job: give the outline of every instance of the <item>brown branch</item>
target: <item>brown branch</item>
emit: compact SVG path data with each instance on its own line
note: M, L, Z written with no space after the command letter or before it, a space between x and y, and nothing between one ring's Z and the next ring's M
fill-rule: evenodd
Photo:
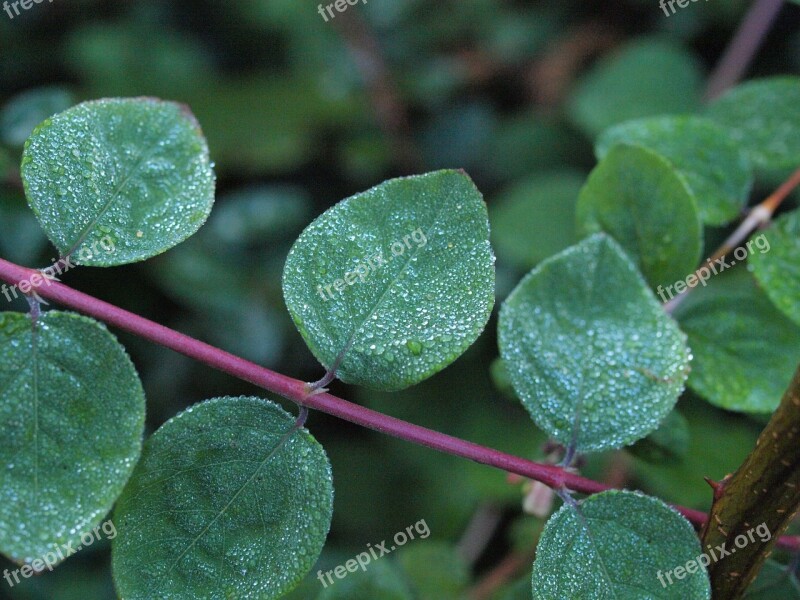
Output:
M730 551L729 555L708 566L714 597L727 600L739 599L758 573L779 537L786 529L800 506L800 368L798 368L790 385L776 411L756 442L756 447L737 471L714 485L714 500L710 514L702 533L703 547L714 549L726 545L715 554L722 554L721 550Z

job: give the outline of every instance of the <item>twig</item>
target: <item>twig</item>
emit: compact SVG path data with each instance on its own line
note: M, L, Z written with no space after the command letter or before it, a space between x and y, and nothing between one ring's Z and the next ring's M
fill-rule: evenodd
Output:
M532 550L528 552L513 552L508 555L497 565L482 578L472 589L469 594L470 600L487 600L501 587L513 579L520 573L530 567L531 563L535 556L535 551Z
M696 279L700 277L701 271L736 248L755 230L769 223L774 213L792 190L800 184L800 168L798 168L780 187L762 202L751 210L745 219L712 255L694 273ZM697 287L698 283L687 287L664 304L664 310L671 315L691 291Z
M480 506L471 519L457 546L458 553L469 565L473 565L479 558L484 551L489 541L497 530L502 518L502 513L497 507L491 504L485 504Z
M708 81L704 97L706 101L713 100L741 79L759 48L777 16L783 4L782 0L756 0L745 16L738 30L732 39Z
M273 371L118 307L71 288L61 283L50 281L37 289L41 296L142 338L158 344L297 403L367 428L448 454L467 459L541 482L560 493L567 490L584 494L592 494L616 488L577 475L557 466L539 463L515 456L398 419L350 402L327 393L307 394L307 383ZM0 259L0 279L12 285L31 278L37 271ZM678 506L674 507L696 526L702 526L706 520L705 512ZM800 537L785 537L778 543L781 547L791 550L800 550Z
M714 500L708 521L702 533L702 545L711 548L729 547L730 555L710 565L709 572L715 597L733 600L742 596L771 552L775 537L784 532L796 515L800 504L800 396L800 368L798 368L780 404L757 440L755 448L735 473L714 484ZM766 532L761 532L761 527L766 527Z

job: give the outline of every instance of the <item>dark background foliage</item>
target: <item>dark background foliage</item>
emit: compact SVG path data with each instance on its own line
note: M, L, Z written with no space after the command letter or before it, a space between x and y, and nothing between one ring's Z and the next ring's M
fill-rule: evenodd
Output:
M98 97L154 95L190 105L207 135L218 176L218 201L209 223L192 239L156 259L132 267L76 270L64 278L68 284L276 370L310 381L322 373L293 327L282 301L281 270L290 244L309 221L337 201L393 176L453 166L467 169L487 198L498 260L498 302L531 266L574 241L573 210L578 188L593 165L592 140L601 128L631 117L694 110L702 101L703 87L749 3L724 0L692 3L667 18L654 0L604 2L465 0L453 1L369 0L326 23L308 0L154 1L57 0L39 4L12 20L0 12L0 107L21 93L39 88L43 102L30 104L26 118L36 120L79 101ZM433 532L429 541L409 544L397 557L409 579L426 582L418 597L458 597L516 557L528 557L508 580L525 582L542 520L522 513L523 485L500 472L417 447L314 413L307 424L330 454L336 491L333 526L320 566L336 565L423 518ZM529 458L543 459L542 437L518 402L493 381L489 367L497 355L494 318L477 344L449 369L405 392L389 394L332 384L336 393L392 415ZM637 486L668 501L706 509L710 499L703 475L719 478L742 461L759 433L759 421L719 411L687 394L678 405L692 432L687 452L651 463L623 451L591 459L582 472L617 485ZM148 432L190 404L219 395L260 394L258 390L167 351L122 334L148 393ZM7 108L0 117L2 186L0 190L0 256L30 266L46 266L54 255L23 200L17 166L26 127ZM97 543L52 572L10 589L0 584L0 598L114 598L107 543ZM800 8L786 6L766 39L747 77L800 71ZM520 228L514 199L537 194L537 223ZM313 573L293 597L314 599L321 588ZM621 52L629 58L611 74L601 75ZM453 568L429 570L433 561L454 560ZM709 250L723 232L711 230L705 246ZM2 300L2 310L26 308Z

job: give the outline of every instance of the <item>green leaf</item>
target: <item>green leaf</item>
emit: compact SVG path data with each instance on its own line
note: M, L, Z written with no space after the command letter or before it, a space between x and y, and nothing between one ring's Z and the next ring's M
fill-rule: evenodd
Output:
M596 600L656 598L667 600L708 600L711 596L710 583L705 568L695 562L696 568L693 573L684 573L680 580L672 574L672 584L668 583L667 573L684 566L701 554L701 546L691 524L673 509L657 499L633 492L611 491L594 495L574 506L566 503L548 522L538 545L532 578L534 600L551 600L557 598L569 598L573 600Z
M687 421L677 410L673 410L664 420L656 430L645 438L637 442L628 449L633 455L649 463L678 463L684 460L688 453L690 440L690 434Z
M796 210L778 218L763 232L751 240L758 252L751 251L748 258L748 264L761 286L775 306L800 326L800 211ZM748 247L752 247L748 241Z
M393 179L338 203L307 227L292 247L286 262L283 280L284 297L291 316L314 355L328 370L338 365L337 374L342 381L385 390L398 390L419 382L449 365L474 342L489 318L494 300L494 259L490 245L486 207L478 190L464 172L446 170L413 177Z
M800 583L792 569L773 560L767 560L758 576L744 596L745 600L800 600Z
M202 598L278 598L296 586L317 560L328 532L332 513L332 486L330 466L323 449L306 430L295 428L295 419L276 404L254 397L213 399L194 406L166 422L145 444L142 458L117 505L115 516L118 532L112 552L114 578L121 597L131 600Z
M190 105L203 126L220 168L255 173L296 170L313 160L314 155L326 146L320 132L361 122L369 115L369 104L361 97L342 89L333 94L321 86L318 79L310 78L303 69L304 76L290 77L283 71L278 75L224 78L217 75L200 86L188 90ZM280 107L280 110L269 110L265 107ZM336 46L336 51L342 51L342 46ZM146 39L140 35L136 39Z
M681 391L688 372L688 353L684 336L673 321L666 315L627 256L611 238L601 234L591 237L543 263L524 278L502 306L499 319L499 346L516 391L538 426L564 445L574 444L579 451L596 451L628 445L653 431L672 409Z
M0 137L7 145L15 147L22 147L26 140L37 125L47 118L68 108L73 104L72 93L60 87L42 87L26 91L14 97L5 105L0 113Z
M398 560L414 592L413 597L418 600L462 600L466 595L466 590L470 580L469 569L464 560L453 546L443 542L427 541L423 544L407 547L398 556Z
M29 209L21 192L12 192L0 187L0 256L5 259L20 264L36 264L41 252L49 246L47 240L34 216Z
M205 140L194 118L186 107L178 104L146 98L99 100L80 104L41 123L26 142L21 171L27 198L47 235L63 256L71 255L75 264L95 266L112 266L144 260L173 247L194 233L206 220L213 204L215 179Z
M490 363L490 375L495 388L505 396L505 397L516 400L518 399L513 387L506 363L499 356Z
M776 408L789 384L800 357L800 328L778 311L744 270L729 277L721 275L709 287L696 289L674 314L688 336L694 359L688 385L712 404L728 410L758 413L772 412Z
M8 173L12 166L12 161L7 150L0 146L0 183L4 181L7 177Z
M526 575L523 579L519 580L512 584L503 588L494 596L492 596L492 600L531 600L531 588L530 577Z
M741 212L748 198L753 179L749 163L737 143L733 141L727 130L708 119L694 116L663 116L627 122L616 126L603 133L596 143L596 152L598 159L604 158L613 146L620 143L643 146L665 157L684 178L697 204L701 217L706 224L722 225L736 218Z
M672 284L693 272L700 259L702 248L702 229L696 204L684 180L666 159L645 148L620 144L612 148L592 172L580 195L577 210L578 227L585 233L604 231L614 237L633 258L652 287Z
M510 181L530 174L532 165L539 169L552 169L563 168L564 164L574 163L576 156L582 158L586 152L585 140L579 133L555 115L544 116L540 110L533 109L507 116L500 120L490 140L487 155L492 157L492 161L485 161L481 166L483 172L488 171L495 180Z
M636 481L645 489L666 501L706 511L709 505L709 486L698 473L718 481L739 467L752 449L760 432L763 427L743 415L718 409L687 390L679 404L679 409L688 422L690 436L689 445L684 459L679 462L646 463L637 457L634 464Z
M356 562L356 572L348 572L344 579L334 578L335 585L329 584L326 578L323 591L317 596L317 600L413 600L413 597L406 583L391 562L386 560L369 564L363 569L359 568ZM355 563L355 559L350 559Z
M484 158L488 155L490 139L497 125L496 109L485 101L475 100L463 100L447 103L434 113L419 137L420 151L425 164L437 169L455 166L462 166L470 170L477 170L486 162Z
M13 560L29 562L68 543L79 546L81 535L91 531L107 513L122 490L140 454L145 408L143 389L133 365L122 347L103 325L84 317L69 313L49 312L39 317L35 331L28 315L7 312L0 315L0 432L3 442L0 446L0 550Z
M158 95L189 100L193 91L204 90L216 80L212 57L199 37L177 32L174 27L164 26L158 28L158 35L152 35L153 22L146 17L137 19L99 20L87 20L85 25L67 27L63 50L63 58L72 72L79 73L82 89L97 97L136 95ZM139 68L146 63L147 69Z
M542 260L564 249L577 241L574 231L575 207L585 176L575 171L558 171L534 175L516 183L509 189L500 194L490 206L490 221L492 225L492 241L501 262L508 262L527 270Z
M632 119L670 113L688 113L698 106L703 75L694 57L678 46L656 39L642 39L631 44L603 59L580 81L567 107L572 120L592 139L610 126Z
M732 137L747 154L754 165L759 169L772 171L793 168L800 164L800 77L775 77L747 82L732 89L708 107L705 115L729 128Z

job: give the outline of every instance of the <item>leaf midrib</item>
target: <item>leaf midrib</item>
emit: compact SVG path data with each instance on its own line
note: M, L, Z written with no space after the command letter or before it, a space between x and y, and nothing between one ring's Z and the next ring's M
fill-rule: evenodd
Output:
M632 533L638 538L643 537L640 533L626 524L614 519L604 519L601 517L588 517L584 515L579 505L572 507L582 524L586 532L589 543L598 559L602 572L609 584L609 589L614 598L618 598L615 588L620 585L623 585L630 588L642 589L649 594L653 594L652 590L642 588L614 580L611 576L602 554L600 551L601 545L597 543L590 527L590 521L602 521L612 523Z
M155 155L159 149L157 142L151 149L141 154L136 163L130 171L119 184L105 204L98 213L86 226L81 232L76 240L62 258L66 258L72 255L80 246L85 240L94 228L110 209L115 202L120 196L123 190L143 165ZM104 144L111 145L108 141L104 135Z
M342 363L355 341L357 336L379 308L380 308L387 294L402 277L411 263L418 255L423 247L427 247L427 242L424 246L418 246L413 252L409 254L407 259L395 277L389 281L387 285L373 306L360 323L356 325L353 331L348 337L342 349L336 357L332 365L332 370L335 372ZM445 202L438 210L432 222L427 229L425 235L425 240L430 240L430 235L434 228L438 223L441 216L448 204Z
M243 492L252 482L265 465L283 448L295 432L299 430L297 426L293 425L290 430L283 435L276 445L262 461L249 478L241 485L228 502L208 524L192 541L186 548L167 569L161 579L165 579L195 545L225 513Z

